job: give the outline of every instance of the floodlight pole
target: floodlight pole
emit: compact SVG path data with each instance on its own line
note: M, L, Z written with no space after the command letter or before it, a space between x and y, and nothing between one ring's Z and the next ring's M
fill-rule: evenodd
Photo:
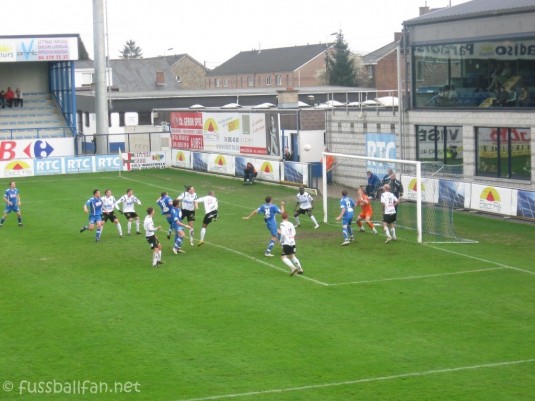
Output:
M95 80L95 102L96 124L95 142L97 153L105 154L109 154L109 126L107 94L106 60L104 5L104 0L93 0L93 27Z

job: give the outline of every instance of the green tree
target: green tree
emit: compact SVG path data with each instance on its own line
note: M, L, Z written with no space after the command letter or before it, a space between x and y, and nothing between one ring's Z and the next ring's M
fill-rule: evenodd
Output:
M348 45L345 41L342 31L339 31L336 37L336 41L330 52L327 53L326 62L326 81L328 85L339 86L358 86L358 69L355 57L350 51Z
M124 46L122 51L120 51L120 58L127 59L138 59L143 58L142 49L138 46L137 46L135 41L133 40L128 40Z

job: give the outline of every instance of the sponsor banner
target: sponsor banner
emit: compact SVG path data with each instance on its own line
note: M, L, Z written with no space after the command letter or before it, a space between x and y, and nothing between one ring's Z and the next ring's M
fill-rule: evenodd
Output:
M239 154L280 156L280 134L277 113L247 113L225 112L221 113L207 112L170 112L171 148L176 149L206 151L218 154Z
M64 174L63 161L65 160L62 158L48 158L44 159L33 159L33 166L34 174L37 176L45 175L49 175Z
M173 167L177 167L182 168L191 169L191 152L188 151L172 149L171 152L171 166Z
M426 180L421 180L421 186L420 190L421 192L422 202L431 203L438 203L439 199L439 180L435 179L428 179ZM416 201L417 197L418 189L416 177L408 176L404 175L400 178L404 189L404 193L402 198L407 200Z
M76 36L68 37L58 37L32 37L0 39L0 62L18 62L55 61L78 60L78 39Z
M308 186L309 179L308 178L308 164L299 163L295 162L283 162L283 181L300 184Z
M195 171L208 172L209 154L205 153L204 153L191 152L192 158L192 169Z
M29 159L68 156L74 156L74 138L48 138L46 139L12 140L4 140L0 141L0 161L7 161L17 159Z
M255 159L237 156L235 159L235 175L239 177L244 177L244 170L247 162L251 162L254 166L258 174L257 179L276 182L280 182L280 162L271 160L263 159Z
M516 202L513 206L513 190L495 187L472 184L471 189L471 196L470 209L478 210L484 212L506 215L516 215L517 211L516 212L517 207Z
M519 59L528 60L532 60L535 56L535 40L518 40L516 41L510 41L498 42L500 41L455 44L432 45L418 46L413 47L414 55L418 57L448 59L452 60L457 59L464 59L468 58L477 59L510 60L515 60Z
M535 219L535 192L528 191L518 190L516 194L517 216L531 219Z
M396 134L374 133L365 133L366 152L366 156L371 157L378 158L397 159L396 150ZM366 169L382 177L387 173L388 168L394 168L394 167L383 162L367 161Z
M440 179L426 179L421 181L421 185L422 203L429 203L440 204L448 207L457 208L468 208L466 201L470 199L466 191L470 189L470 184L466 184L462 182ZM417 190L416 177L403 175L401 179L404 189L404 194L403 199L410 200L416 202L418 189Z
M122 156L123 162L123 170L129 171L130 170L153 169L162 169L171 166L169 152L163 151L157 152L139 152L135 153L133 152L122 154L127 156L126 157Z
M6 162L0 161L0 173L3 178L34 176L33 166L29 160L18 160L11 160Z
M208 160L208 164L207 168L209 172L217 173L222 174L234 175L235 171L235 167L234 162L235 158L233 156L223 155L210 154Z
M64 158L64 171L66 174L89 173L94 172L94 156L81 156L77 157L70 157Z

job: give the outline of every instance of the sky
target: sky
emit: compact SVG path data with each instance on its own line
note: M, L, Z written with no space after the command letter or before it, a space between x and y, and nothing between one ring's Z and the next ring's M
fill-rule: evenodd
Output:
M420 8L426 5L432 8L452 6L467 2L467 0L386 0L377 1L339 0L334 1L276 0L261 2L250 0L198 0L187 2L176 0L150 0L146 2L127 0L100 0L104 5L104 12L107 17L107 31L106 40L110 59L117 59L126 42L131 39L140 47L144 58L175 54L187 54L212 69L221 64L240 52L245 51L331 42L335 40L335 33L341 32L351 51L362 54L371 52L393 41L395 32L401 32L403 21L418 17ZM94 54L93 43L93 0L16 0L2 2L2 23L0 27L0 36L24 35L79 34L91 58Z

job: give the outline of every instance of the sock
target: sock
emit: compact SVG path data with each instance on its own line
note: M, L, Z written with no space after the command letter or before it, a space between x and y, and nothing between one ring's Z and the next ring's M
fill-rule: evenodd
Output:
M97 228L96 233L96 239L99 240L101 236L102 230L101 228Z
M348 240L349 236L348 237L348 232L347 228L344 228L343 231L344 240Z
M206 232L206 228L203 227L201 230L200 235L200 240L203 241L204 241L205 236Z
M174 247L177 249L180 249L182 245L183 241L183 239L180 235L176 234L175 237Z
M22 218L20 217L18 217L18 223L21 224L22 222Z
M122 236L122 227L120 223L117 224L117 229L120 235Z
M391 237L388 227L385 227L384 229L386 236L390 238Z
M301 266L299 261L295 255L294 255L292 259L291 258L291 262L295 265L295 267L299 268L297 269L301 271L303 270Z
M157 260L160 261L161 261L161 251L160 249L157 253Z
M361 221L357 221L357 227L358 225L359 229L363 227L361 226L363 226Z
M154 252L152 258L152 263L154 267L156 265L158 260L158 256L157 252Z
M275 244L275 241L273 240L272 239L269 243L269 244L266 251L268 253L270 253L273 248Z
M295 219L296 225L300 225L300 220L298 216L296 216Z
M4 224L5 220L5 218L3 218L0 220L0 224Z
M395 228L393 228L395 227L391 228L391 233L392 237L396 237Z
M128 234L132 233L131 232L131 229L132 223L129 221L127 225L128 230Z
M193 238L194 236L194 231L195 230L191 229L189 231L190 238Z
M289 259L285 257L285 258L282 259L282 260L286 265L290 267L291 270L294 270L294 264L292 264L292 263Z
M311 219L315 225L318 225L317 221L315 217L316 216L311 216Z
M139 232L140 230L140 221L138 220L136 220L136 232Z
M353 235L352 227L350 226L348 226L348 233L351 238Z

